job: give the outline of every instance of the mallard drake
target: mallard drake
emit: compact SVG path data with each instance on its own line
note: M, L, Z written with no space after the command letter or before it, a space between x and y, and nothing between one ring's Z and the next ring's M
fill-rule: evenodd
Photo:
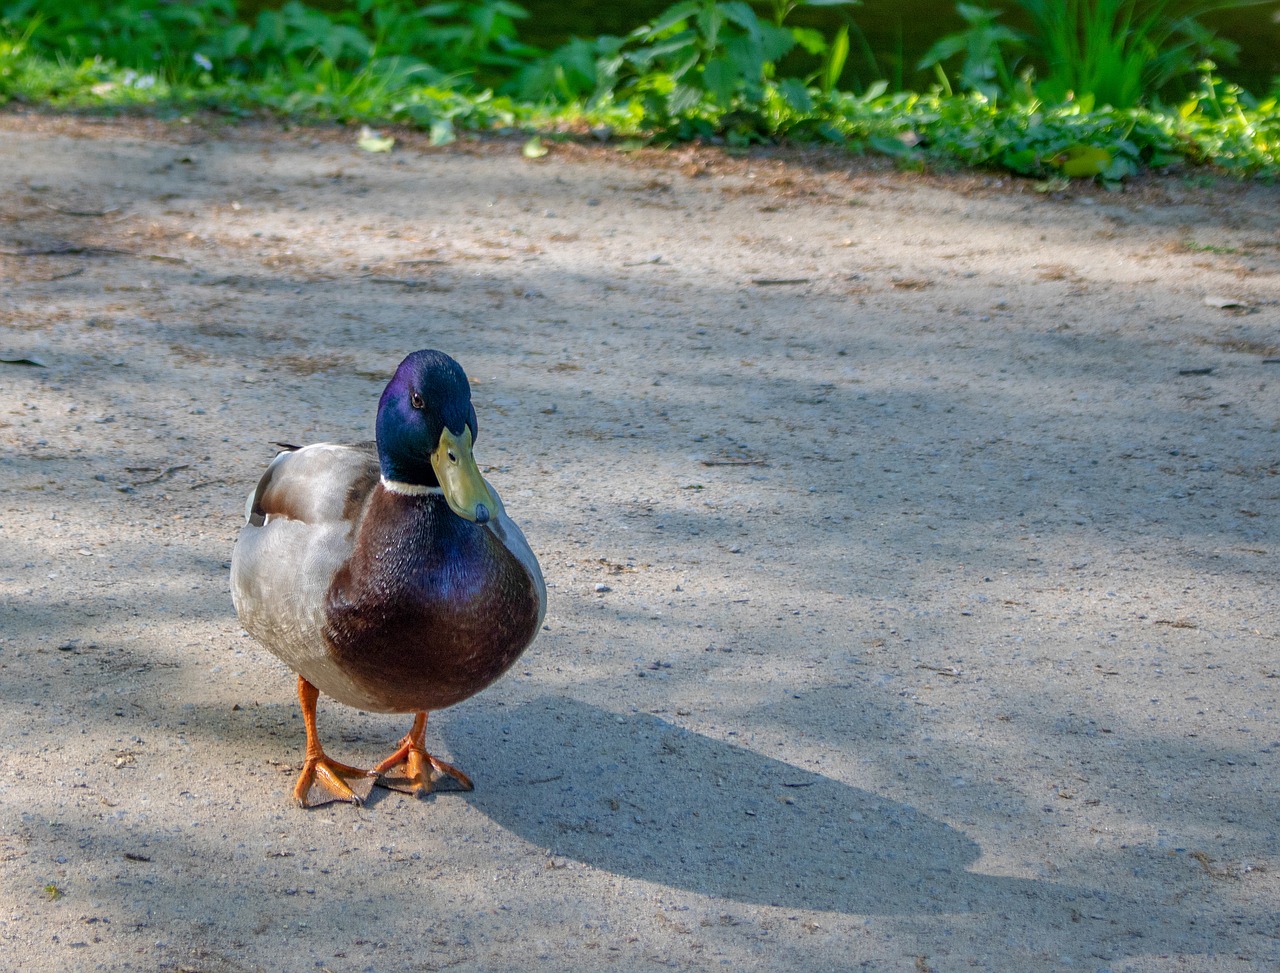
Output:
M426 715L472 696L501 677L533 640L545 614L546 588L536 557L494 490L481 475L471 452L478 428L467 376L457 362L441 352L424 349L405 357L381 396L377 414L375 444L286 446L269 465L246 505L246 520L233 551L230 588L243 628L298 674L298 692L306 730L306 757L293 797L303 807L332 800L362 802L350 785L360 778L377 777L385 784L416 793L428 792L438 776L451 776L467 791L474 786L464 773L425 751ZM316 726L316 703L320 693L365 711L416 714L410 731L388 758L367 771L330 759L322 749Z

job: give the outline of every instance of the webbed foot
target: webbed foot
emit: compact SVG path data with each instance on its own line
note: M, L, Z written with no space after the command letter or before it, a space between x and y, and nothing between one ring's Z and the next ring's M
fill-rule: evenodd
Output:
M475 789L471 779L459 769L427 752L424 745L427 713L421 712L416 714L413 726L394 752L370 771L370 775L378 778L377 783L386 788L422 796L431 791L436 781L443 777L450 777L458 783L462 790L469 791Z
M300 675L298 681L298 693L306 731L306 754L303 767L294 789L294 800L302 809L336 801L346 801L360 806L372 790L369 772L333 760L326 755L319 740L316 723L316 708L319 690Z
M360 806L369 795L373 783L368 772L333 760L322 752L314 756L308 755L294 789L294 800L302 808L317 806L334 801L346 801Z

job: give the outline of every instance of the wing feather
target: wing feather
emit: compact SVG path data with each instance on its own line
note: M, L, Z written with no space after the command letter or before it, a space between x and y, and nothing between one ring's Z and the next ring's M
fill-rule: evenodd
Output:
M352 552L356 525L379 476L376 453L369 445L350 446L322 443L280 453L271 463L249 500L247 522L240 532L232 557L231 588L237 614L246 630L298 673L315 675L315 667L328 668L323 607L331 579Z

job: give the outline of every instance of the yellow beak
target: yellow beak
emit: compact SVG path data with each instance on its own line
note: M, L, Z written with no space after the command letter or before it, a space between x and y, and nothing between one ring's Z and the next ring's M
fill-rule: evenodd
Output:
M469 428L465 427L460 436L455 436L447 427L442 431L437 448L431 455L431 462L450 508L460 517L481 524L486 523L497 509L497 505L474 460L472 453L472 436Z

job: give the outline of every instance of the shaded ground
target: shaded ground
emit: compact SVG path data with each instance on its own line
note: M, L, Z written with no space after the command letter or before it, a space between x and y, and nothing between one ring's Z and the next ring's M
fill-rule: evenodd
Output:
M1280 190L1169 177L1121 194L1046 195L990 177L915 177L827 157L737 160L695 153L629 156L563 146L532 162L513 143L431 150L409 138L391 156L360 153L347 133L0 117L1 357L42 363L0 365L0 934L0 967L29 970L756 969L1238 971L1280 966L1276 589L1280 324ZM477 780L477 791L296 811L288 800L303 746L291 675L239 630L227 595L227 568L246 493L279 441L369 437L381 385L405 352L430 345L452 352L476 379L480 461L540 555L553 594L546 630L512 675L476 699L433 717L428 739ZM381 758L409 722L322 704L321 727L335 757L361 763Z

